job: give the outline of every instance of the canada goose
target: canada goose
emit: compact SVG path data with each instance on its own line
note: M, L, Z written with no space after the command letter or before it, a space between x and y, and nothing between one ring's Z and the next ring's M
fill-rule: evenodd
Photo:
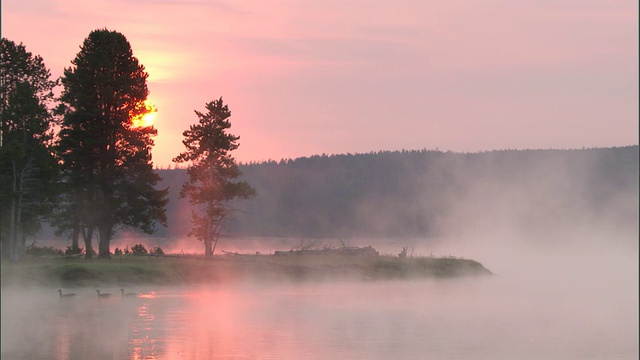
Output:
M121 288L121 293L123 297L135 297L139 294L135 293L129 293L131 292L125 293L124 289Z
M69 298L75 296L77 295L74 293L72 293L62 294L62 290L60 289L58 290L59 294L59 297L62 298Z
M111 294L109 293L102 293L101 295L100 290L96 290L98 295L98 298L107 298L111 296Z

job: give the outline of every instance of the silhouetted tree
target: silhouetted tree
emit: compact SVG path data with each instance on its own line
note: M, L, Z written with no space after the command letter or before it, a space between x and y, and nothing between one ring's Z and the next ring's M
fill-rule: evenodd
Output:
M61 212L65 221L57 222L58 229L84 234L87 257L91 254L91 239L94 228L99 232L99 257L110 257L109 243L118 226L127 226L141 229L146 233L153 233L155 221L166 224L165 207L167 201L167 190L156 190L155 185L161 180L153 170L151 153L152 139L157 133L155 127L133 127L132 119L145 111L144 103L148 94L146 80L148 76L143 67L133 55L130 45L125 36L117 32L103 29L92 31L84 42L71 67L64 70L60 112L64 115L58 148L62 165L65 196Z
M247 199L255 196L255 190L247 183L243 181L234 182L241 174L237 164L230 153L240 146L237 142L240 138L226 132L232 126L229 120L231 113L221 98L206 104L207 113L195 112L199 119L199 124L191 125L189 129L183 132L185 151L172 160L177 163L189 163L187 170L189 178L182 188L180 194L181 198L188 197L191 204L196 206L203 205L202 212L192 211L192 228L189 234L204 242L206 256L211 256L215 250L223 222L229 217L232 209L228 206L228 202L233 198Z
M33 56L22 44L18 45L5 38L1 38L0 93L0 233L3 257L16 261L24 254L26 237L38 231L40 227L40 218L51 211L55 194L55 184L57 173L57 165L51 151L54 120L49 107L53 94L52 90L58 82L50 79L51 75L40 56Z

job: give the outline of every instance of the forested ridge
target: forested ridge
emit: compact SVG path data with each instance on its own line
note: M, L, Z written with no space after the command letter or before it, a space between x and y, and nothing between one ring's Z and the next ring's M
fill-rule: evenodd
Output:
M259 163L241 164L242 178L257 191L255 199L232 204L237 210L223 233L232 236L260 236L318 238L378 238L429 237L438 235L455 220L460 227L475 217L486 216L488 209L495 212L496 208L527 225L535 227L573 226L602 219L630 229L638 227L638 146L569 150L504 150L475 153L458 153L429 150L381 152L362 154L325 155ZM167 208L168 227L158 229L158 237L184 237L188 231L190 211L187 202L178 199L178 193L186 178L186 169L158 170L163 180L158 186L170 188L170 201Z

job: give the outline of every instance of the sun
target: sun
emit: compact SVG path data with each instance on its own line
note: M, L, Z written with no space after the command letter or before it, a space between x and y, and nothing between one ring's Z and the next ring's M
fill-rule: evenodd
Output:
M156 115L157 109L149 100L145 100L143 104L145 110L142 114L132 117L132 127L147 127L152 126Z

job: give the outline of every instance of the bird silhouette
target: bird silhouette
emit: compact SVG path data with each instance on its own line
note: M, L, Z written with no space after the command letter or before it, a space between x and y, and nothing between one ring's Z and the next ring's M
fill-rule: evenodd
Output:
M111 294L109 293L100 293L100 290L96 290L98 295L98 298L106 298L111 297Z
M130 293L132 292L125 293L124 289L121 288L121 293L123 297L135 297L139 294L135 293Z
M77 296L75 295L77 294L73 293L62 294L62 290L60 289L58 291L59 293L59 297L62 298L70 298L74 296Z

